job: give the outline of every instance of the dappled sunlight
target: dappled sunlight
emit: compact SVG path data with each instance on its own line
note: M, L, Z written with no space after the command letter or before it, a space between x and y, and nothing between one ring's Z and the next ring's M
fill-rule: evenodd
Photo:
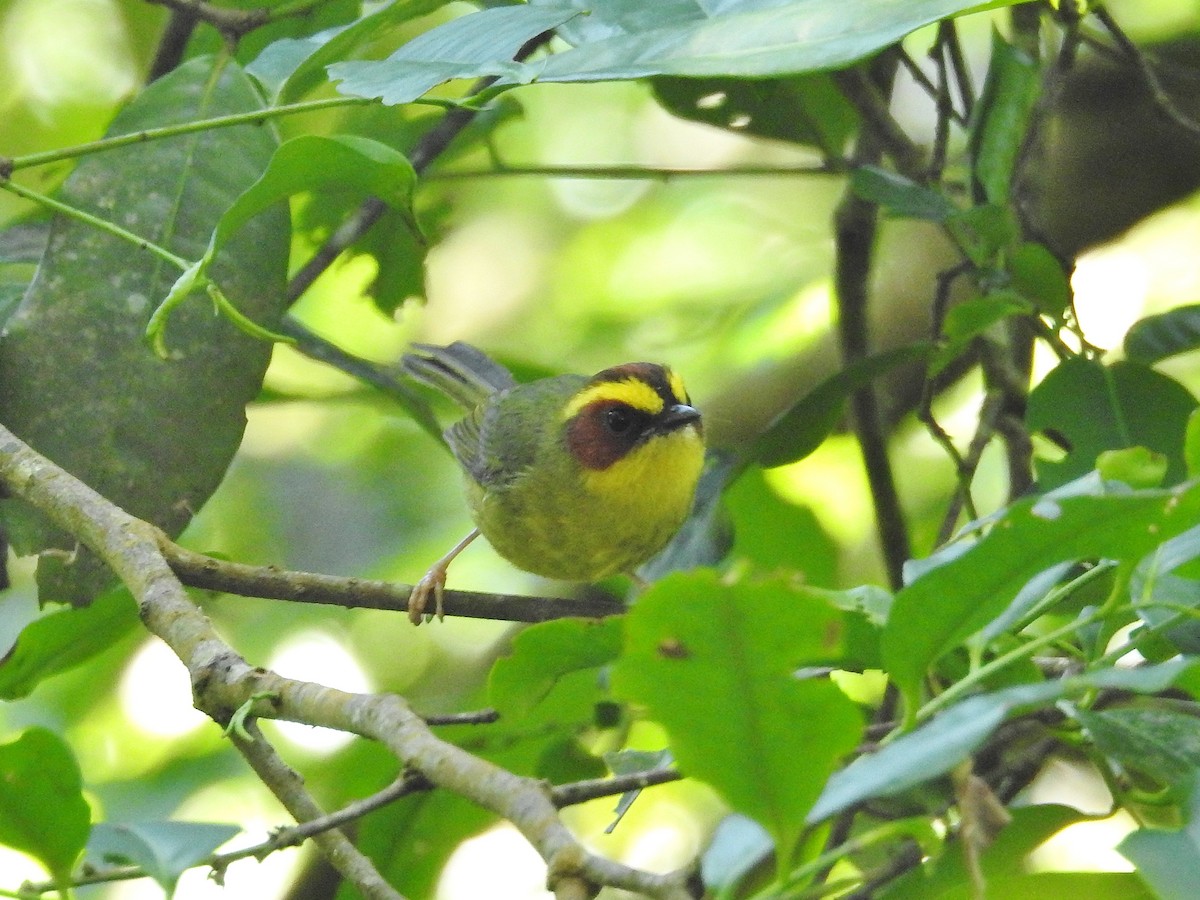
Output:
M372 686L368 677L356 658L344 643L325 631L310 629L287 636L275 649L266 664L269 669L284 677L313 682L345 691L359 693L371 691ZM291 745L317 755L330 755L354 740L353 735L330 729L282 721L270 723L272 727Z
M209 718L191 705L191 685L187 670L170 648L156 638L146 641L130 660L121 678L118 690L122 711L131 723L149 735L160 738L175 738L183 736L209 723Z

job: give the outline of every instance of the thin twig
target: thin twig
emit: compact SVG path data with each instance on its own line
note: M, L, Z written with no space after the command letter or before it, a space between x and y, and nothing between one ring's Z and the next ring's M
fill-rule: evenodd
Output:
M890 157L900 173L914 180L919 180L924 176L923 153L891 115L886 95L872 78L868 77L867 67L857 66L853 68L833 73L835 83L842 94L856 109L864 121L864 134L869 133L871 142L883 153ZM881 57L891 56L890 65L894 68L896 61L895 55L885 50Z
M191 587L253 597L354 608L407 612L411 586L399 583L284 570L269 566L255 566L215 559L179 546L160 533L159 546L164 558L181 581ZM596 618L620 614L626 609L620 601L599 597L575 598L570 597L552 598L447 590L444 596L445 615L519 622L538 622L572 616Z
M655 769L646 771L605 778L601 778L571 783L554 787L551 791L551 799L555 806L560 809L603 797L620 795L632 791L681 780L684 776L676 769Z

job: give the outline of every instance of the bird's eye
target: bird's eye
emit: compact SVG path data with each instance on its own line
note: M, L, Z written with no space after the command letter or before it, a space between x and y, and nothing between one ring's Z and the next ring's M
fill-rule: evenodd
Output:
M615 434L623 434L629 430L634 423L633 416L628 409L620 406L614 406L605 411L604 416L604 421L607 428Z

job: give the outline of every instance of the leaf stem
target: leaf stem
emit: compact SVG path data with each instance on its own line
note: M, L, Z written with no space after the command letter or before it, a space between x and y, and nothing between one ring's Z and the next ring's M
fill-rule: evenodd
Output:
M136 144L220 128L251 124L261 125L272 119L290 115L339 107L362 105L374 102L363 98L339 97L290 104L147 129L100 139L78 145L14 157L9 160L12 171L52 163ZM443 101L423 105L444 105Z
M12 180L0 179L0 188L65 216L87 224L128 242L139 248L149 252L166 262L182 270L186 270L191 263L160 246L110 221L100 218L80 209L18 184Z

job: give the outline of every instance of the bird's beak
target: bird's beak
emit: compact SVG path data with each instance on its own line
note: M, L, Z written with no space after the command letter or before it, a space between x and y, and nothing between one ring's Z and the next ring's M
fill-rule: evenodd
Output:
M660 433L667 433L692 423L699 423L702 414L692 406L684 404L676 404L664 410L657 419L656 430Z

